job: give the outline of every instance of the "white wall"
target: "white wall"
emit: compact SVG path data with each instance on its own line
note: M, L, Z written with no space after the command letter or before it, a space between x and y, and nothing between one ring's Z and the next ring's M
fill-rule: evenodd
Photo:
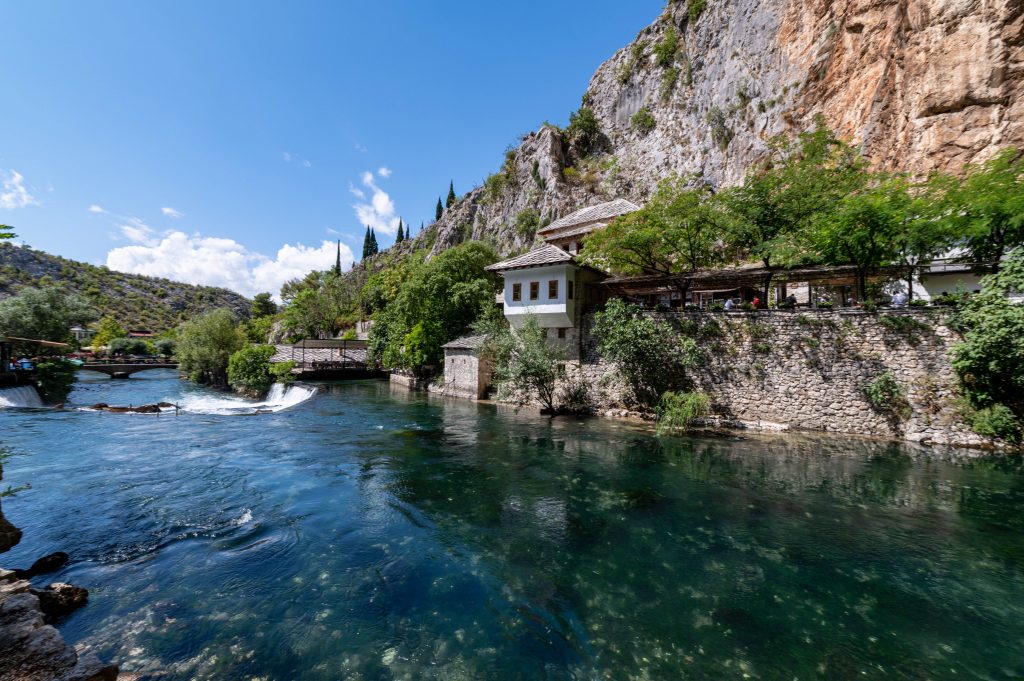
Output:
M513 326L522 325L529 314L535 314L541 327L547 328L574 327L573 305L567 305L567 280L574 277L576 268L572 264L504 271L504 314ZM558 280L558 298L548 299L548 282L552 280ZM531 301L529 297L530 282L539 282L539 299ZM521 301L512 301L513 284L522 284ZM577 290L574 294L574 298L579 296L582 292Z

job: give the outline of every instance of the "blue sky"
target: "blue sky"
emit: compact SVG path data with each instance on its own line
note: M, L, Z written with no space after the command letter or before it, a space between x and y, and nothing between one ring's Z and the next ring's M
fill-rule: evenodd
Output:
M381 225L378 241L389 245L394 237L383 233L398 215L417 226L431 220L437 196L446 193L450 178L461 194L499 167L505 147L546 120L562 125L576 107L595 68L658 16L663 0L577 0L562 2L325 2L302 1L52 2L6 3L3 10L5 64L0 109L0 223L10 223L28 245L71 258L198 283L225 285L250 294L333 260L333 247L324 243L339 238L358 255L367 219Z

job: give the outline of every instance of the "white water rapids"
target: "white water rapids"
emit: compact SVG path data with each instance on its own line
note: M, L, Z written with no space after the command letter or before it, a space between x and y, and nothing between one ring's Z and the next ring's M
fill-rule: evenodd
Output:
M208 395L192 395L184 397L177 402L183 412L201 414L249 414L263 412L278 412L295 406L313 397L316 393L316 389L310 386L298 385L287 386L276 382L262 401L255 401L239 397L231 397Z
M19 386L17 387L0 389L0 408L40 408L44 406L35 388L31 386Z

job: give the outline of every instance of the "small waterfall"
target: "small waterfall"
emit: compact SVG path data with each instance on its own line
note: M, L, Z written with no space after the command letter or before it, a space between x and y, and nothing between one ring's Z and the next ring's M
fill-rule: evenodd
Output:
M6 388L0 389L0 408L40 408L44 406L36 389L32 386L20 386L12 388Z
M278 412L297 405L313 397L316 393L316 388L303 385L287 385L276 382L262 401L254 401L239 397L216 396L209 394L200 394L188 396L178 402L183 412L204 414L249 414L257 412Z

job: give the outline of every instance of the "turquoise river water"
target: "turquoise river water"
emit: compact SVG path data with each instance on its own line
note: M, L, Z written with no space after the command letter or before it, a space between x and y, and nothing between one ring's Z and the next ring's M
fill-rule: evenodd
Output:
M0 438L16 454L6 466L5 484L33 486L3 504L8 518L26 532L22 544L0 558L5 567L23 566L51 551L68 551L73 562L38 582L69 581L90 589L90 603L61 623L65 636L145 679L1018 679L1024 677L1024 471L1017 459L970 459L956 452L842 438L750 436L658 439L645 427L597 419L551 418L395 390L386 381L340 384L278 395L258 413L246 403L181 383L168 371L150 371L121 382L99 377L80 381L66 410L0 409ZM76 410L91 403L142 404L165 399L183 404L180 415L125 415Z

